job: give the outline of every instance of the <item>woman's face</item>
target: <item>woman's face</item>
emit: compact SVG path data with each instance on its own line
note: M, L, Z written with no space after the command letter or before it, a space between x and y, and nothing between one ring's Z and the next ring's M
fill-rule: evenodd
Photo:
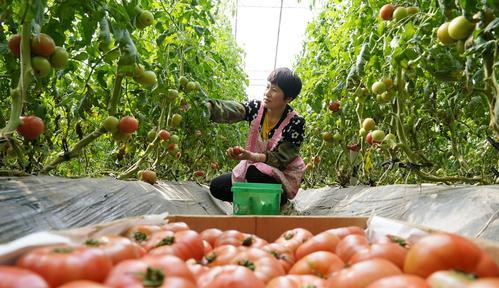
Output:
M284 100L285 96L284 93L276 84L272 84L269 82L267 82L267 86L264 95L263 101L264 107L271 110L274 109L282 109L289 103L289 99Z

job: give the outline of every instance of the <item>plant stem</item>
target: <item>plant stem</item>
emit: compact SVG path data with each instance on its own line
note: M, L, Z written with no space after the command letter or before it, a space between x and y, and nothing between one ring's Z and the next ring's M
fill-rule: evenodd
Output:
M12 97L10 118L9 119L6 126L1 130L2 134L7 134L16 130L16 129L20 124L20 117L22 112L23 104L27 94L27 90L32 78L31 55L30 47L31 33L31 13L27 13L26 17L22 26L21 43L21 69L19 82L17 87L11 90L11 97ZM26 9L30 9L27 6Z
M109 116L114 116L116 113L117 106L118 100L121 94L121 90L122 88L121 86L124 76L123 74L118 72L119 68L118 67L116 74L116 76L114 84L112 96L109 102L108 113Z
M86 146L99 137L107 132L104 127L100 127L85 137L72 147L72 149L66 153L60 153L55 160L50 163L44 167L40 173L45 174L56 167L59 164L65 161L68 161L73 158L79 155L79 152Z

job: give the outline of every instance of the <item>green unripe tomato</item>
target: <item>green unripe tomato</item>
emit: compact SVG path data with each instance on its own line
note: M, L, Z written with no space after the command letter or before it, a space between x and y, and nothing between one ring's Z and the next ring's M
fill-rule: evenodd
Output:
M57 69L61 69L65 67L67 65L69 57L68 52L62 47L56 47L54 51L50 57L50 63L53 68Z
M366 136L368 134L368 130L367 132L364 128L360 128L359 132L359 136L363 137L362 138Z
M179 83L181 87L185 87L189 81L188 80L185 76L181 76L179 79Z
M382 81L376 81L378 82L374 82L371 88L373 93L376 94L380 94L386 91L386 86L384 82Z
M446 23L441 24L437 31L437 37L439 41L443 44L447 45L455 42L455 40L454 39L450 37L448 30L449 22L444 22Z
M455 40L462 40L467 38L470 36L474 29L475 25L469 21L463 16L459 16L455 18L449 23L448 30L449 36Z
M333 139L335 142L339 142L343 140L343 136L339 133L335 133L333 137Z
M396 141L396 135L392 133L389 133L384 137L383 142L387 142Z
M137 27L141 29L142 29L153 24L154 20L154 16L153 15L150 11L146 10L143 10L138 14L137 19Z
M366 131L370 131L374 128L376 124L374 120L375 119L369 118L365 118L362 124L362 128Z
M385 135L384 131L380 130L374 130L372 133L372 138L373 142L376 142L381 143L385 137Z
M156 137L156 130L152 129L154 130L150 130L147 135L147 139L150 141L153 141Z
M156 74L152 71L144 71L141 73L135 78L138 83L147 88L151 88L152 87L157 83L157 79Z
M419 12L419 7L411 6L409 7L407 7L407 11L409 15L411 15L415 14Z
M178 95L178 91L174 89L169 89L168 92L167 96L166 96L168 101L170 101L170 102L175 100L176 98L177 100Z
M324 141L329 143L332 142L333 142L333 134L330 132L324 132L322 135L322 137Z
M119 119L113 116L108 116L103 122L102 124L105 129L110 133L115 133L118 131Z
M178 144L180 139L178 135L171 135L169 139L169 142L167 143Z
M398 7L394 10L393 14L393 18L398 21L399 21L407 17L408 15L408 13L407 8L403 7Z
M35 56L31 58L31 63L35 76L40 77L46 77L51 71L51 67L50 63L46 58L39 56Z
M191 81L192 82L188 82L186 86L186 92L190 92L196 90L196 83Z
M182 121L182 116L179 114L174 114L171 119L170 121L171 121L170 123L172 127L178 127Z

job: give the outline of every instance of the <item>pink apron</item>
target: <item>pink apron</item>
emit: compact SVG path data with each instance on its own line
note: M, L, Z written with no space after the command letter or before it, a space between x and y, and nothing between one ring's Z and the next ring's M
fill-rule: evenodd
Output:
M279 182L283 184L283 188L287 195L287 199L293 199L296 195L301 184L305 169L305 164L303 160L299 155L285 168L284 172L275 167L266 164L262 162L255 162L247 160L243 160L232 170L232 182L245 182L246 172L249 166L253 165L263 173L273 177ZM259 131L260 124L264 113L264 108L262 103L257 116L251 123L250 130L245 149L255 153L263 153L274 149L282 135L282 131L289 122L293 116L297 114L295 111L291 111L275 131L272 138L266 141L263 140Z

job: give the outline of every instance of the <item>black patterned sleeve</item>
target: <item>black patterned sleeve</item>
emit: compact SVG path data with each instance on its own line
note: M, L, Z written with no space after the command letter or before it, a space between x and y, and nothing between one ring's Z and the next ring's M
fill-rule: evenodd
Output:
M246 113L245 114L245 120L249 122L253 120L257 117L258 113L261 103L261 101L257 100L251 100L245 103L244 104Z
M302 143L304 139L305 123L305 119L297 115L295 115L290 121L290 122L283 130L282 135L282 139L281 141L289 142L299 147Z

